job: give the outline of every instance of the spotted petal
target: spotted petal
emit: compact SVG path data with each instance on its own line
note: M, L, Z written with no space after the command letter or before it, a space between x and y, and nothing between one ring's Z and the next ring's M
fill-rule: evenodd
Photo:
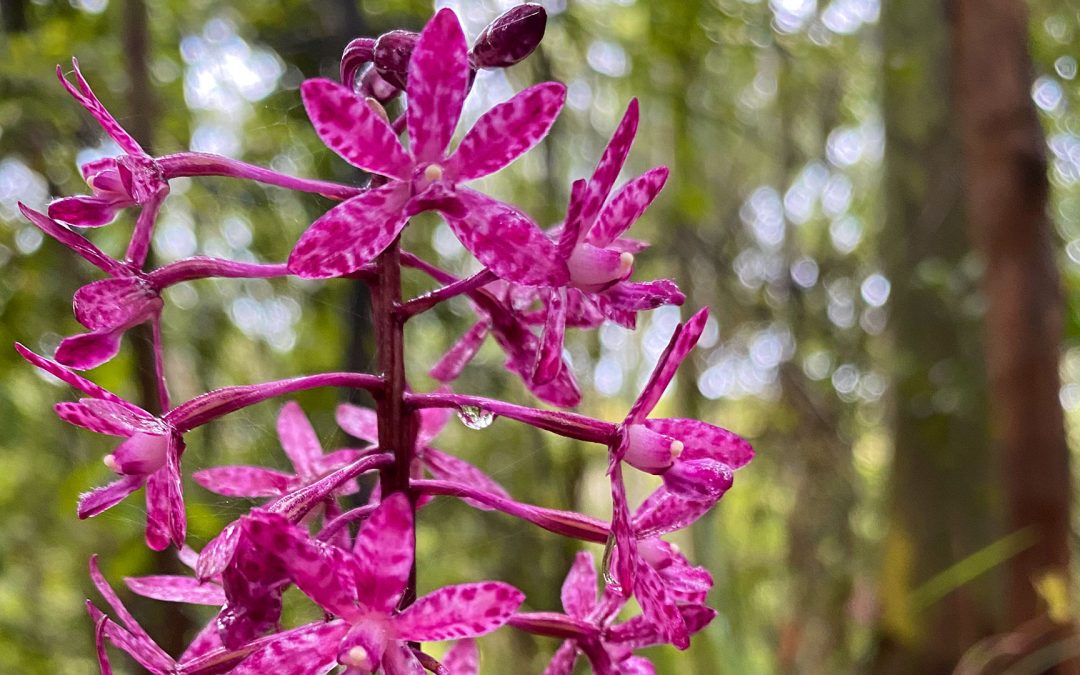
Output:
M389 611L395 607L403 592L410 576L414 554L413 513L407 497L400 493L394 493L384 498L379 507L363 525L358 533L354 549L356 557L356 584L359 601L370 609L378 611Z
M528 285L563 286L569 281L569 272L564 261L558 258L555 244L524 214L513 207L471 190L460 187L454 199L441 201L437 206L460 241L476 258L498 276L506 280Z
M395 627L402 638L423 642L480 636L493 631L505 624L524 600L525 596L521 591L507 584L498 582L479 582L442 588L419 599L395 618Z
M583 200L581 217L586 226L591 226L610 192L624 164L637 130L639 112L638 99L632 99L620 123L608 144L589 182Z
M282 408L277 421L277 431L283 448L296 470L297 475L310 478L316 475L316 466L323 453L319 440L309 420L295 401L288 401Z
M209 582L202 582L192 577L169 575L150 576L125 578L125 583L131 591L141 596L164 601L219 606L225 605L226 599L222 586Z
M18 205L22 214L36 226L51 237L66 246L92 264L109 274L118 273L123 270L122 264L101 251L98 247L81 235L58 223L45 215L26 207L21 201Z
M433 448L426 448L424 452L424 460L429 469L436 478L465 484L479 489L490 494L509 499L509 495L503 487L479 468L470 463L456 457L441 452ZM491 508L470 499L464 499L467 503L481 510L489 510Z
M755 456L751 444L731 431L697 420L672 418L670 419L649 419L644 422L648 428L661 434L681 441L685 447L680 458L684 460L703 459L713 459L728 465L733 469L737 469L747 464Z
M645 615L658 626L665 639L681 650L689 647L689 631L673 599L667 592L663 581L659 574L640 558L636 558L635 595Z
M412 172L412 160L402 147L388 122L363 99L342 85L326 79L310 79L301 84L301 93L305 108L320 139L336 153L351 164L366 171L402 180L410 180Z
M407 221L402 209L407 199L407 189L402 183L394 182L382 187L370 190L335 207L314 222L303 235L290 255L288 262L288 271L305 278L325 278L339 276L353 272L372 260L393 242Z
M657 167L630 181L622 187L600 213L598 219L588 234L588 241L599 247L606 247L627 230L644 212L649 207L663 187L668 177L669 171L666 167Z
M673 334L669 343L660 357L648 381L627 416L627 423L641 422L654 408L673 378L678 367L697 343L708 317L708 309L702 308L686 324L678 326Z
M199 470L193 473L192 478L202 487L217 494L232 497L266 497L279 496L288 490L292 476L262 467L246 466L223 466Z
M562 355L566 323L566 311L567 305L565 288L548 289L547 300L547 317L541 338L536 363L533 374L533 383L538 384L545 384L552 381L556 377L563 366Z
M78 505L78 518L83 519L98 515L121 501L137 489L142 486L144 480L143 476L123 476L118 480L105 486L97 488L89 492L80 495Z
M450 382L456 379L464 368L475 356L489 332L491 327L490 321L484 319L473 325L443 356L431 369L430 375L441 382Z
M336 412L336 420L338 424L345 432L354 437L372 443L378 443L378 419L376 414L372 409L346 403L338 405Z
M77 59L73 58L72 63L77 88L70 83L64 75L62 68L58 65L56 69L56 74L62 85L98 122L106 133L127 153L141 156L146 154L133 137L124 130L98 99L81 73Z
M466 38L456 15L450 9L441 9L425 26L413 51L409 65L406 89L407 99L406 115L412 155L417 162L437 162L441 160L458 123L467 92L469 73Z
M632 522L635 535L638 539L656 537L688 526L700 518L715 504L717 500L691 500L674 494L662 485L642 503L635 513Z
M58 347L55 355L58 362L76 369L83 370L94 368L112 359L120 350L123 330L113 329L106 329L71 336L63 339Z
M549 82L533 86L519 93L509 100L495 106L482 116L465 136L455 153L448 162L447 177L451 180L464 182L494 173L507 165L536 145L549 131L565 101L566 89L561 83Z
M280 633L230 671L234 675L264 675L268 673L280 673L284 675L294 675L325 672L335 664L338 644L349 628L343 621L313 623Z
M479 652L474 639L464 639L456 642L443 659L441 664L449 671L450 675L479 675Z
M136 277L122 277L97 281L82 287L75 293L73 305L76 319L90 330L123 327L133 325L148 318L162 308L162 300L148 283Z
M583 551L577 553L573 564L562 586L561 593L562 604L568 614L576 618L584 619L595 606L597 601L597 578L594 559L591 553Z

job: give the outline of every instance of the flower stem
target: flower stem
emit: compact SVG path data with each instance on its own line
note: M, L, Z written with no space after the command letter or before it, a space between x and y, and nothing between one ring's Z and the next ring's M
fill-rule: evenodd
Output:
M416 503L409 484L417 431L416 416L405 401L407 386L404 357L404 319L399 312L401 305L401 260L400 237L377 258L377 279L372 295L374 330L379 370L385 383L384 389L376 394L376 412L378 419L378 445L385 452L393 453L396 462L380 470L380 484L383 497L400 491L408 497L415 518ZM416 565L414 557L410 578L399 606L404 609L416 599ZM413 534L415 546L415 524Z
M333 199L342 200L361 194L365 189L331 182L295 177L226 157L206 153L184 152L158 158L157 162L166 178L201 176L223 176L247 179L266 184L302 192L315 193Z

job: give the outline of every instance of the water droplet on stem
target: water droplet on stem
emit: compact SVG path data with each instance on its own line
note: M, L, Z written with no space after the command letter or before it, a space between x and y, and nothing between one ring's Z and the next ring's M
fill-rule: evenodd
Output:
M486 428L491 425L495 417L493 413L478 406L464 405L459 408L457 413L458 417L464 426L470 429L477 430L481 430Z

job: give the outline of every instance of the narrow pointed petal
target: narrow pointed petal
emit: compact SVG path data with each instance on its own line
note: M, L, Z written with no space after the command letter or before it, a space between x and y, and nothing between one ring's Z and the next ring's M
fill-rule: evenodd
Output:
M60 402L53 406L55 413L63 420L76 426L98 433L122 437L126 437L132 433L130 427L119 425L111 420L104 420L81 402Z
M505 624L524 600L525 596L521 591L507 584L498 582L481 582L441 588L419 599L394 619L395 627L401 638L423 642L480 636L493 631Z
M659 574L641 559L637 557L635 585L635 594L645 616L658 626L665 639L679 649L686 649L689 645L689 633L685 622L674 601L667 592L663 581Z
M573 288L567 288L567 325L578 328L593 328L602 324L605 317L593 299L579 289Z
M63 339L57 349L56 354L56 360L62 364L80 370L92 369L110 360L118 354L120 349L123 330L108 329L75 335Z
M648 381L627 416L627 423L641 422L654 408L673 378L678 367L697 343L708 317L708 310L704 308L693 315L690 320L676 328L669 343L660 357Z
M93 398L112 401L135 410L141 410L136 406L124 400L118 396L81 376L70 369L52 360L41 356L33 352L20 343L15 343L15 349L23 358L36 367L48 373L74 388Z
M482 116L463 139L447 166L447 175L450 180L464 182L495 173L535 146L548 132L562 108L566 93L565 85L548 81L526 89L505 102L495 106Z
M413 162L401 145L388 122L363 99L346 87L327 79L310 79L301 84L301 94L305 108L320 139L332 150L352 165L367 171L405 181L411 178Z
M624 164L637 130L639 112L638 99L632 99L620 123L608 144L588 184L582 209L582 219L587 226L591 226L610 192Z
M559 234L558 243L558 252L561 259L568 260L584 234L584 224L581 218L581 212L588 183L583 179L578 179L572 184L566 219Z
M425 463L436 478L466 484L491 494L508 499L509 495L503 487L479 468L470 463L458 458L429 447L425 449L424 454ZM466 499L465 501L476 508L490 511L490 507L475 501Z
M426 446L438 436L445 428L453 413L449 408L428 408L420 411L420 425L417 436L417 445L420 447ZM449 387L442 387L440 391L447 394L450 390Z
M170 503L168 483L169 479L164 471L156 471L147 478L146 501L147 513L145 539L148 547L157 552L168 548L171 539L170 530Z
M617 463L611 472L612 514L611 529L615 544L611 573L615 586L614 590L624 597L628 597L633 588L637 556L630 519L629 509L623 477L621 463Z
M478 649L474 639L464 639L456 642L443 659L441 664L453 675L478 675L480 658Z
M402 210L407 196L407 189L402 183L394 182L350 199L335 207L314 222L303 235L290 255L288 262L289 271L304 278L329 278L353 272L372 260L394 240L407 222Z
M537 385L547 384L555 379L563 367L563 350L566 320L566 289L561 287L556 289L548 289L547 305L547 317L541 338L532 378L533 383Z
M407 644L400 642L390 644L384 654L383 669L385 675L427 675L422 664ZM347 675L367 675L358 671Z
M695 522L715 504L717 500L691 500L673 494L666 487L661 486L640 505L633 517L633 530L638 539L657 537L686 527Z
M122 603L120 599L101 573L96 554L90 557L89 563L90 577L95 587L112 609L128 632L151 653L155 655L156 661L171 663L172 659L155 643Z
M152 675L171 675L174 671L175 662L154 644L133 635L109 619L89 601L86 601L87 610L95 624L102 632L106 641L111 643L129 655ZM103 670L103 675L108 672Z
M600 247L606 247L630 228L651 204L664 186L670 171L665 167L657 167L630 181L620 189L602 210L596 222L588 233L588 242Z
M341 621L313 623L280 633L229 672L233 675L264 675L268 673L279 673L283 675L303 675L327 672L336 662L337 645L348 629L348 625Z
M168 428L161 420L142 409L109 400L105 400L93 398L83 398L78 401L90 414L94 415L104 423L127 431L123 435L131 435L137 433L142 433L152 435L163 435L168 432Z
M302 591L323 608L339 616L349 618L357 614L356 599L353 583L354 568L349 553L329 544L313 539L279 515L263 512L254 512L242 521L246 539L256 550L270 552L281 560L293 580Z
M131 591L141 596L169 602L176 602L217 606L223 606L226 601L225 593L220 585L210 582L202 582L192 577L168 575L157 575L155 576L133 577L124 578L125 583Z
M118 480L80 495L78 505L78 518L83 519L95 516L110 508L124 499L143 484L143 476L123 476Z
M650 419L643 422L649 429L681 441L684 447L681 460L711 459L724 463L735 469L745 466L755 456L751 444L733 432L698 420L672 418L670 419Z
M656 675L655 667L646 657L632 656L619 663L620 675Z
M315 461L313 467L313 477L322 476L337 470L365 456L376 452L378 448L368 447L363 449L340 449L325 454ZM355 485L345 484L348 488L342 487L338 494L353 494L356 490Z
M113 222L121 209L135 204L132 200L113 195L89 196L81 195L57 199L48 205L48 213L49 217L72 226L92 228L107 225Z
M400 493L395 493L385 497L379 507L362 526L357 536L354 551L357 561L356 584L359 601L375 611L389 611L396 606L408 582L414 557L414 541L412 508L406 496Z
M216 616L204 627L188 645L178 660L181 662L188 662L223 648L223 646L216 623Z
M78 61L73 58L72 63L74 74L78 88L72 85L64 75L62 68L58 65L56 69L57 76L61 83L71 96L77 100L96 120L103 129L126 153L138 155L146 155L141 147L119 124L103 105L94 93L80 71Z
M575 642L567 640L560 646L543 672L543 675L571 675L577 658L577 648Z
M136 277L122 277L100 280L81 287L74 295L73 309L77 320L90 330L133 325L144 320L161 309L163 302L155 290L145 281Z
M456 379L465 367L475 356L490 331L491 325L488 320L482 320L471 327L443 356L430 371L430 375L435 379L441 382L450 382Z
M228 525L215 537L209 541L199 554L195 567L196 577L201 580L211 579L219 575L234 559L242 531L240 521L235 521Z
M563 607L568 614L574 617L584 619L596 605L597 599L597 577L594 558L590 552L582 551L576 554L574 562L562 586L561 597Z
M335 416L338 424L345 432L354 437L372 443L378 443L378 421L376 413L373 409L346 403L338 405Z
M103 271L110 274L120 273L123 268L122 264L101 251L98 247L81 235L58 223L43 214L26 207L21 201L18 205L22 214L43 232L67 247Z
M565 285L569 279L569 272L564 261L558 258L555 244L525 215L513 207L471 190L460 188L453 199L439 204L439 208L451 228L465 247L492 272L506 280L527 285L558 286Z
M409 65L406 89L407 99L406 113L411 152L417 162L440 162L458 123L467 92L469 73L466 39L457 16L450 9L441 9L426 25L413 51Z
M279 496L288 490L292 476L273 470L251 466L221 466L195 471L192 476L196 483L214 493L231 497L266 497Z
M288 401L281 409L277 422L277 431L284 450L300 477L312 477L316 475L315 464L323 455L321 444L309 420L295 401Z
M610 318L615 320L615 316L610 316L611 311L635 312L652 310L665 305L672 305L681 306L685 301L685 296L674 282L670 280L662 279L648 282L634 282L624 281L609 288L599 294Z
M109 622L108 617L101 615L95 622L95 646L101 675L112 675L113 672L109 661L106 646L105 630Z

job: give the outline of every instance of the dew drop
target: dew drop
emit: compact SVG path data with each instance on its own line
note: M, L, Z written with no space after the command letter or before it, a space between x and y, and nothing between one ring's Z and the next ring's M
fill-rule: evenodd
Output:
M603 579L605 586L619 595L622 591L622 587L617 579L613 569L614 555L616 544L614 533L610 534L606 543L601 564Z
M495 417L493 413L478 406L464 405L458 409L457 415L462 424L470 429L477 430L481 430L486 428L491 425Z

